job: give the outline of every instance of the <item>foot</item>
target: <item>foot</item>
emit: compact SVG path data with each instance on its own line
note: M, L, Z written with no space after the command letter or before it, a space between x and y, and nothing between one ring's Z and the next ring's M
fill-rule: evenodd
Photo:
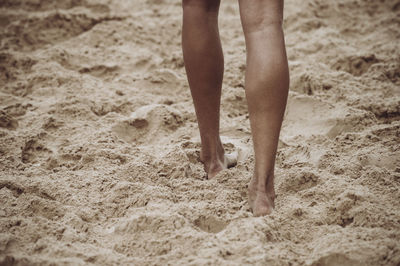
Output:
M215 158L210 159L206 159L202 156L200 156L200 160L204 165L204 170L205 170L207 174L207 178L210 179L214 178L220 171L233 167L237 164L237 160L238 154L239 153L235 152L231 154L223 154Z
M250 183L249 188L249 204L254 216L258 217L259 216L263 216L271 214L273 210L274 206L275 193L274 186L274 181L273 183L274 176L272 175L265 178L258 178L254 175Z

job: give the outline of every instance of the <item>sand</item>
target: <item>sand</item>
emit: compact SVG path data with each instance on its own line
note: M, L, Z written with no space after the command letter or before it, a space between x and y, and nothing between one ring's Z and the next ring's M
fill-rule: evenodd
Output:
M286 1L284 26L291 76L290 94L277 157L276 174L276 209L271 216L253 218L247 200L247 185L251 177L254 159L243 83L245 68L245 47L236 0L222 0L220 26L225 58L225 70L221 116L221 134L227 151L239 151L238 166L222 172L213 180L207 180L198 159L200 145L195 116L184 70L180 44L181 12L180 1L66 0L59 1L21 0L2 0L0 7L0 265L128 265L364 265L400 265L400 3L395 0Z

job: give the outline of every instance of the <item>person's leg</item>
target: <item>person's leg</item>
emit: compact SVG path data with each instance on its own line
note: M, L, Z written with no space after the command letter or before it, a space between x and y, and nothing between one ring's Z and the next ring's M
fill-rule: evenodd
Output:
M227 167L230 163L224 153L219 134L219 117L221 90L224 67L223 53L219 36L218 23L219 0L183 0L183 18L182 41L183 53L185 66L189 84L194 104L200 132L202 148L201 149L200 158L204 165L205 170L210 178L214 177L218 172Z
M246 97L248 104L255 156L254 174L249 186L249 203L255 216L270 214L274 206L275 193L274 188L274 171L275 159L279 136L288 94L289 80L289 73L282 27L283 13L283 0L239 0L240 11L243 29L245 35L247 54L247 64L245 80Z

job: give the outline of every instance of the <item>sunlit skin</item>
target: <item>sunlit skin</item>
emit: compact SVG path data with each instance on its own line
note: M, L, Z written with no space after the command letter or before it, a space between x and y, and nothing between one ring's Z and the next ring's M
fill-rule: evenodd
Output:
M246 43L247 58L246 62L245 89L253 141L255 158L254 173L249 185L249 203L254 215L259 216L270 214L274 207L275 192L274 187L274 171L275 159L281 126L287 99L289 83L289 73L282 27L283 13L283 0L239 0L241 21ZM201 139L201 147L200 158L204 165L208 178L213 178L222 170L236 163L237 157L225 154L219 134L219 117L221 90L224 68L224 62L218 26L218 13L220 4L220 0L183 0L183 18L182 41L183 53L186 71L196 113Z

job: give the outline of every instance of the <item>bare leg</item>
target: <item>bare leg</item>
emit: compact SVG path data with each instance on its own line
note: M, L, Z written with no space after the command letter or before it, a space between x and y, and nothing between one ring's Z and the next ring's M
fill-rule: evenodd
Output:
M275 193L274 188L274 169L276 153L282 121L286 104L289 84L289 74L282 27L283 11L283 0L239 0L241 19L246 41L247 55L247 65L245 81L246 95L248 104L255 156L255 163L254 174L249 186L249 202L255 217L271 213L274 206Z
M200 157L209 178L213 177L220 171L232 163L230 157L224 155L224 151L219 134L219 117L221 90L223 76L224 66L223 54L219 35L218 22L219 0L183 0L183 18L182 41L184 60L190 88L194 104L200 132L202 146Z

